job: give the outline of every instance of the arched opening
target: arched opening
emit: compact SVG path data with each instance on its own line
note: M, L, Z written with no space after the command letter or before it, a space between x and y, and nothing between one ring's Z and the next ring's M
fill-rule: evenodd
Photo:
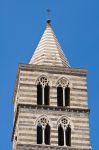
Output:
M61 87L57 87L57 105L59 106L63 106L63 88Z
M37 104L40 105L49 105L49 92L50 86L49 88L49 83L48 79L44 76L42 76L39 78L38 79L36 83L37 83Z
M71 146L71 129L68 125L66 132L66 144L67 146Z
M42 144L42 127L43 126L39 125L37 127L37 144Z
M45 128L45 144L50 145L50 126L47 124Z
M58 130L58 144L59 146L63 146L64 144L64 133L63 129L61 125L59 125Z
M44 91L44 103L45 105L49 105L49 86L47 86L49 85L45 86Z
M67 87L65 89L65 106L69 106L70 104L70 89L71 88Z
M42 85L41 87L40 82L37 86L37 103L38 105L42 105Z

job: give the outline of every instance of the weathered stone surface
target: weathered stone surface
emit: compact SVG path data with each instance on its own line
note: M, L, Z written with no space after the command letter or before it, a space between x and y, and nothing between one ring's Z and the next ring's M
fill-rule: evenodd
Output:
M30 64L33 64L44 65L44 64L48 66L57 66L70 67L69 63L68 63L67 59L64 54L60 45L52 29L50 24L48 23L40 41L34 53L34 54L31 59Z

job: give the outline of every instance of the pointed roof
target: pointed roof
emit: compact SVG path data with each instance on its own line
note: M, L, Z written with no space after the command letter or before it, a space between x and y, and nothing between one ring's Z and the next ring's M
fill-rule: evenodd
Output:
M30 64L43 65L54 66L69 67L70 67L69 62L68 62L66 57L65 56L61 47L52 29L50 22L50 19L49 21L48 19L46 28L45 30L37 47L29 63Z

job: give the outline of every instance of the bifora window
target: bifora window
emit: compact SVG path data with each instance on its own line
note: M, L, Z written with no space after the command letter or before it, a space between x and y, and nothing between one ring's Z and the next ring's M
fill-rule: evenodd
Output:
M43 144L50 145L50 127L49 122L46 118L42 118L38 121L37 128L37 144Z
M40 105L49 105L49 92L50 86L49 88L49 83L48 79L44 76L41 76L37 81L37 104Z
M71 146L71 126L69 122L66 118L62 118L64 119L61 119L58 125L58 145L61 146Z
M70 89L68 80L64 78L60 78L62 79L58 80L57 85L57 105L60 106L69 106L70 104Z

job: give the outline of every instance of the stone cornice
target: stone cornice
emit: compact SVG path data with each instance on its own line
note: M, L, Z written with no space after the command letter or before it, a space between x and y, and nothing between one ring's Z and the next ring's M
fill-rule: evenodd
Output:
M71 112L84 113L88 113L91 111L88 109L81 109L77 108L65 107L57 107L51 106L37 105L23 104L19 104L18 103L17 108L15 115L15 119L13 128L12 137L12 142L13 140L14 134L15 132L16 124L18 117L20 107L21 108L36 109L48 110L57 111L64 111Z
M38 105L24 104L18 104L18 108L23 108L36 109L50 110L58 111L60 110L63 111L72 112L76 112L83 113L81 112L88 113L91 111L88 109L74 108L67 106L68 107L54 106L42 105Z
M28 145L24 144L25 145L21 144L17 144L17 146L18 150L24 149L25 150L38 150L38 149L42 150L46 149L47 150L93 150L90 148L82 148L70 147L68 146L69 147L64 146L66 147L62 146L58 146L46 145L40 145L34 144L36 145L32 145L28 144L30 145L26 144Z
M67 74L82 75L86 75L88 71L86 69L72 68L61 67L59 66L60 67L56 66L52 66L40 65L26 64L19 64L19 69L21 69L29 71L29 70L34 71L39 71L52 72L54 74L55 73L62 74L60 73L64 74L68 73Z

